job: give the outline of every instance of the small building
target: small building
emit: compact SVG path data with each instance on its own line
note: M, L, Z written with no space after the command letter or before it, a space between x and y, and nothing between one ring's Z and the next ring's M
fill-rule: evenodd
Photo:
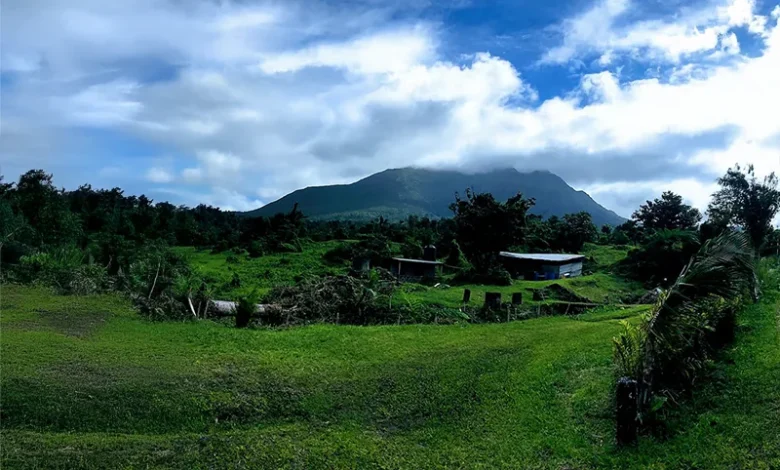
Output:
M575 254L518 253L502 251L499 254L505 267L513 277L529 280L566 278L582 276L584 256Z
M392 258L391 272L397 277L402 278L435 278L438 272L443 263L432 260L411 259L401 258Z

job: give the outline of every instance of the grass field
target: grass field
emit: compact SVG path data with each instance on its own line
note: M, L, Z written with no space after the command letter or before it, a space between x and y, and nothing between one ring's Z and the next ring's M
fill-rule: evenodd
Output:
M302 253L274 254L252 259L245 256L237 256L238 262L227 262L232 253L212 253L208 250L197 250L191 247L176 247L176 251L190 260L191 264L216 281L216 295L226 299L232 299L255 290L262 294L277 285L289 285L304 276L340 273L346 273L349 267L345 264L337 265L325 263L322 258L322 254L344 242L331 241L306 244ZM624 297L644 293L641 284L623 279L612 272L612 266L626 256L628 249L623 247L603 246L588 244L583 251L584 255L593 259L594 274L578 278L553 281L515 281L509 286L461 285L449 287L432 287L410 283L398 292L394 302L417 304L436 304L448 307L458 307L462 305L463 289L471 289L473 302L478 305L484 298L485 291L500 292L508 302L513 292L522 292L525 302L533 304L533 290L543 288L552 284L560 284L575 293L597 303L621 303ZM234 273L238 274L241 284L237 287L230 284ZM446 285L450 278L445 277L441 284Z
M763 301L741 313L737 344L684 411L671 414L665 438L643 436L637 448L619 450L613 444L611 339L619 329L618 318L635 316L641 308L618 310L606 308L577 317L547 317L505 324L354 327L323 325L282 330L239 330L205 321L194 323L150 323L137 316L123 299L110 296L60 297L39 289L4 286L0 308L2 385L2 468L552 468L777 468L780 464L780 343L777 314L780 300L775 289L768 289Z
M245 256L236 256L238 263L227 262L232 253L213 253L209 250L201 250L191 247L175 247L174 251L188 259L191 264L213 279L217 294L229 299L248 294L254 290L262 294L278 285L290 285L303 276L345 273L348 269L347 265L329 265L322 260L322 254L344 242L334 241L316 242L306 244L303 252L271 254L256 258L249 258ZM235 272L241 280L241 285L237 287L230 285Z

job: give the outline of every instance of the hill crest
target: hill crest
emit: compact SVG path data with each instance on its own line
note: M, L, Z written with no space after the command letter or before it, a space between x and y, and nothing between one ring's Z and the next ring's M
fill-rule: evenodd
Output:
M394 220L403 219L410 215L426 216L434 218L451 217L449 206L454 200L456 192L462 194L468 187L480 192L491 192L498 200L505 200L518 192L535 199L536 203L531 213L548 217L583 211L590 212L596 225L623 223L625 219L600 205L585 192L574 189L558 176L548 171L537 171L522 173L513 168L471 174L450 170L434 170L408 167L384 170L349 184L311 186L297 190L273 202L244 214L252 216L270 216L276 213L290 211L296 202L306 216L314 220L367 220L381 216Z

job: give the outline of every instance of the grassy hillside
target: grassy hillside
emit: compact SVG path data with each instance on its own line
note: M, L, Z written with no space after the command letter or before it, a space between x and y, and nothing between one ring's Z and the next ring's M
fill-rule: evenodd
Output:
M217 295L227 298L234 298L239 295L244 295L255 289L262 293L277 285L290 285L303 276L342 273L348 270L348 265L328 265L322 258L323 254L342 243L337 241L322 242L306 244L303 252L297 253L270 254L259 258L249 258L245 256L236 256L238 262L229 262L232 253L228 252L215 254L208 250L199 250L192 247L175 247L174 251L186 257L192 265L213 279ZM231 285L234 273L238 275L241 282L240 286Z
M232 253L212 253L208 250L197 250L191 247L176 247L176 251L189 259L191 264L215 280L216 294L219 298L232 299L255 290L262 293L277 285L290 285L303 276L347 272L348 265L328 264L321 258L324 253L344 242L329 241L306 244L302 253L273 254L254 259L239 255L233 263L228 261ZM543 288L553 284L560 284L575 293L598 303L621 303L624 298L641 294L644 290L640 284L626 280L612 273L612 266L625 257L628 249L624 247L603 246L586 244L583 254L593 260L589 268L595 270L595 274L579 278L553 281L514 281L513 286L493 286L471 285L447 287L428 287L417 284L406 284L397 294L397 302L437 304L450 307L460 307L464 288L471 288L473 302L482 302L485 291L500 292L509 300L513 292L522 292L525 302L533 303L533 290ZM234 274L238 274L241 283L238 287L230 284Z
M325 325L285 330L238 330L211 323L150 323L133 314L126 302L114 296L60 297L39 289L4 286L1 305L2 468L658 468L771 468L780 465L780 397L780 342L777 329L778 294L774 290L741 315L737 344L710 384L700 392L687 412L670 417L668 438L643 437L637 449L618 450L613 446L611 338L619 330L615 311L604 310L578 318L550 317L506 324L483 325L351 327Z

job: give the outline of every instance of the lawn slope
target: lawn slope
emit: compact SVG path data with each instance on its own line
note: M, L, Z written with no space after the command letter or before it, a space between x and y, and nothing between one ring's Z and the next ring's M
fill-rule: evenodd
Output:
M113 296L59 297L39 289L4 286L1 306L2 426L2 468L647 468L725 468L742 467L769 468L780 463L779 391L780 359L776 320L778 297L774 291L744 313L737 343L715 381L700 392L687 411L671 418L669 440L644 437L637 449L620 450L613 447L611 339L619 329L618 318L636 314L639 309L598 312L577 317L549 317L505 324L477 325L421 325L370 327L317 326L278 331L238 330L211 323L150 323L136 316L122 299Z

